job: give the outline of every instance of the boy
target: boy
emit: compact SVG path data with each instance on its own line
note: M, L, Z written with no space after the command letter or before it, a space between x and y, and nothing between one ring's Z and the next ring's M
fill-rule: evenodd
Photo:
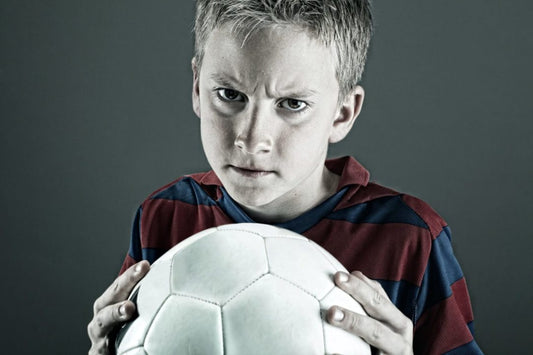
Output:
M200 120L203 149L213 171L184 177L156 191L140 207L135 219L130 248L119 277L94 304L95 315L88 327L93 353L108 353L112 332L122 322L132 318L135 304L125 300L133 286L148 271L148 261L152 262L178 242L199 231L217 225L240 222L259 222L275 224L302 234L322 245L352 272L335 274L335 283L362 304L369 317L354 314L333 306L326 315L329 322L361 337L384 354L439 354L451 351L455 354L481 353L470 332L473 319L465 281L451 249L449 231L443 220L422 201L369 182L369 173L351 157L326 161L328 144L340 141L348 134L362 107L365 92L357 83L361 77L371 33L372 20L368 1L333 0L321 1L198 0L195 26L196 46L193 62L193 108Z

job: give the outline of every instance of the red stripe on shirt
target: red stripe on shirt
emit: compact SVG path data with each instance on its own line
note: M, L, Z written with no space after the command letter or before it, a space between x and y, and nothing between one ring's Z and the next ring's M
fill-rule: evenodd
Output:
M321 245L334 256L350 271L359 270L369 277L376 279L390 280L397 281L402 280L407 281L417 286L421 285L424 272L431 248L431 237L428 230L408 224L391 223L383 224L355 224L345 221L336 221L332 223L324 220L305 233L307 237ZM378 262L381 260L387 260L387 262Z
M454 290L453 295L428 309L421 315L415 327L414 346L414 352L422 354L442 354L474 340L466 323L471 320L472 316L465 318L465 312L471 315L471 311L465 311L465 303L468 299L468 295L464 293L464 278L451 285ZM460 318L466 322L459 322Z
M143 205L143 213L141 223L141 244L143 248L158 248L167 250L184 239L212 226L223 225L234 222L216 206L198 205L193 205L177 200L153 199L146 201Z

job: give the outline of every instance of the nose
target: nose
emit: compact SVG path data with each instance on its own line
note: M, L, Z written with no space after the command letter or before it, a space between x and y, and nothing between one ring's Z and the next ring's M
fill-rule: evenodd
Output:
M262 113L258 110L254 110L248 119L246 119L241 130L236 136L234 143L235 146L247 154L261 154L268 153L272 150L273 142L268 120L268 114Z

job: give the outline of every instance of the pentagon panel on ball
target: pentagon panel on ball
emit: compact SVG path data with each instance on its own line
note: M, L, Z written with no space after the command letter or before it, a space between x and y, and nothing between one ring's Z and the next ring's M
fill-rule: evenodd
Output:
M315 243L296 233L270 225L247 223L225 225L200 232L173 247L152 265L150 271L132 292L130 299L137 304L138 317L121 328L115 344L118 355L201 354L217 355L266 354L349 354L370 355L370 346L358 337L328 324L324 319L325 311L334 304L364 314L362 307L352 298L334 285L333 276L337 271L347 271L336 259Z

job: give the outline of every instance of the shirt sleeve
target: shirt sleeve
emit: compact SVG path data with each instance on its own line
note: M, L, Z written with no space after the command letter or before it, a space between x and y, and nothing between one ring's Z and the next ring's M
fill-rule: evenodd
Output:
M142 209L141 205L137 210L133 223L131 233L129 250L125 258L121 268L119 274L121 274L129 268L129 267L142 260L141 234L141 225Z
M453 253L451 242L451 235L449 227L444 227L441 233L434 239L425 272L416 300L414 338L414 354L482 354L481 350L475 341L473 335L473 314L464 275Z

